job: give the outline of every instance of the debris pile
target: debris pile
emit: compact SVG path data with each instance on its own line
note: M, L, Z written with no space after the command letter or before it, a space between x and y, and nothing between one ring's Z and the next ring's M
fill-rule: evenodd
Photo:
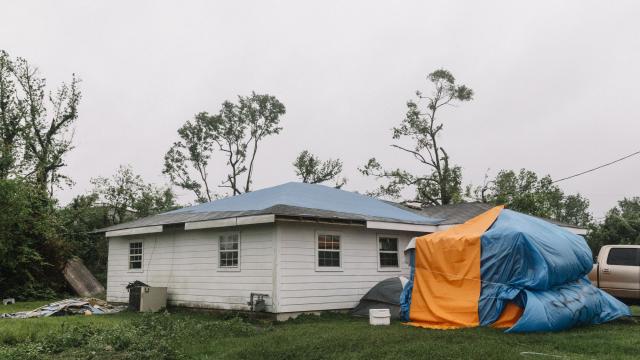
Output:
M80 315L95 315L116 313L126 309L126 306L117 306L111 305L102 300L93 298L73 298L51 303L30 311L7 314L0 314L0 318L7 318L20 319L42 317L57 316Z

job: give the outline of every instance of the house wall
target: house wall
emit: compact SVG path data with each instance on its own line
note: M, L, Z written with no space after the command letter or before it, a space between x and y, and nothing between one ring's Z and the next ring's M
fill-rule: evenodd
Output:
M408 276L409 268L405 261L403 250L413 236L422 235L417 233L366 229L362 227L289 222L278 222L274 224L265 224L226 228L185 231L167 231L160 233L110 238L107 283L107 300L113 302L128 302L128 293L125 288L129 282L140 280L152 286L168 287L168 303L175 306L199 307L236 310L249 310L247 304L251 292L267 294L266 302L268 312L285 313L345 309L354 307L365 293L378 282L387 278L401 275ZM337 271L324 271L316 266L317 262L316 237L318 232L339 233L341 238L341 269ZM231 271L218 268L218 240L220 235L235 231L240 232L240 271ZM378 268L378 235L398 236L399 268L391 270ZM143 270L128 270L129 242L143 241Z
M412 237L421 235L417 233L365 229L364 227L324 225L310 223L278 222L276 226L277 238L277 266L276 270L277 294L277 309L280 313L346 309L354 307L368 290L378 282L387 278L401 275L408 276L410 271L403 254L404 249ZM316 267L316 233L325 231L339 233L341 237L341 255L342 269L338 271L322 271ZM398 236L399 260L399 269L391 271L378 269L378 234Z
M168 287L168 300L170 305L226 309L247 310L250 293L255 292L268 294L266 301L268 311L274 311L272 305L274 284L275 224L261 224L232 228L183 231L166 231L162 233L109 238L109 250L107 284L107 300L114 302L128 302L128 293L125 288L130 281L139 280L153 286ZM240 271L230 271L218 268L218 235L232 231L240 231ZM143 240L143 270L128 270L129 242Z

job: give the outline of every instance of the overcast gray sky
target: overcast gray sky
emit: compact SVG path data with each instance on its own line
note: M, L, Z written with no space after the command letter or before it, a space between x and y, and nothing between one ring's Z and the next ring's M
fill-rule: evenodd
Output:
M389 147L392 142L390 129L404 118L405 104L417 89L428 89L425 74L443 66L475 91L475 100L441 115L446 127L442 140L455 163L463 166L465 182L480 183L488 167L492 176L500 169L528 168L559 179L640 149L638 111L640 100L640 3L633 1L444 2L424 1L232 1L17 1L3 3L0 25L0 48L38 65L52 89L75 73L81 78L83 96L75 137L76 149L68 156L66 172L77 184L58 193L63 202L90 189L89 178L112 175L120 164L129 164L149 182L167 183L161 172L164 154L176 137L176 129L198 111L216 112L222 101L255 91L275 95L288 107L282 122L285 131L262 144L255 175L255 189L296 179L290 162L305 148L323 157L342 158L349 181L345 189L366 191L376 184L355 170L374 155L388 166L416 168L411 158ZM639 195L640 156L560 184L567 193L579 192L590 199L595 216L600 216L624 196ZM189 193L178 191L183 202L191 201ZM211 170L221 178L224 168Z

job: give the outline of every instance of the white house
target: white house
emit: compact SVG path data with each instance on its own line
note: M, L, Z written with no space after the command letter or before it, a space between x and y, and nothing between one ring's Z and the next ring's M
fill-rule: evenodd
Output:
M266 312L275 313L280 320L299 313L352 308L374 284L389 277L409 274L408 266L404 260L403 251L411 238L463 222L487 209L488 205L475 203L415 210L355 193L323 186L299 183L288 183L281 185L170 212L103 229L109 241L107 292L107 301L128 302L128 294L125 285L137 279L150 285L168 287L168 303L178 306L241 310L248 310L251 293L266 294Z

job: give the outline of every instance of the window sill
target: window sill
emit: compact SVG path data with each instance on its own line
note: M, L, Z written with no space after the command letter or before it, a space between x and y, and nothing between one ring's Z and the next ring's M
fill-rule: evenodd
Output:
M218 267L217 270L219 272L239 272L242 270L238 267Z
M378 270L378 272L401 272L402 270L401 268L397 267L379 267Z
M315 271L318 272L341 272L344 270L340 267L341 268L335 267L316 267Z
M144 272L143 269L130 269L126 272L131 273L140 273Z

